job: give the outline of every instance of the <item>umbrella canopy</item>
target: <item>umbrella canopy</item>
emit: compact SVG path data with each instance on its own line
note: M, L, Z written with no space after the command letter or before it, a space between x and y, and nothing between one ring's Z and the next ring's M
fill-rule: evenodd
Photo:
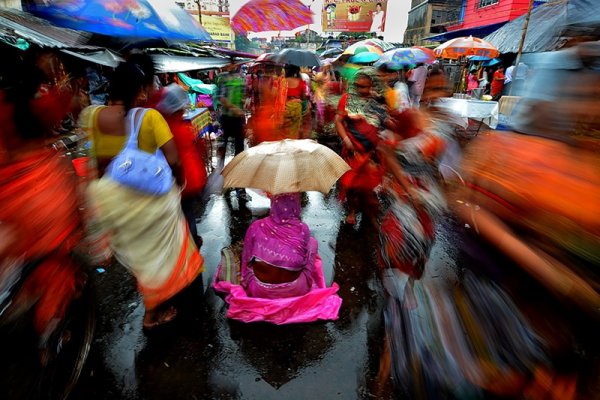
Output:
M246 150L235 157L223 170L224 186L228 187L261 189L274 195L278 194L308 191L317 191L328 193L337 180L350 169L347 163L332 150L310 139L298 140L287 139L282 141L266 142Z
M435 60L437 57L434 51L434 50L431 49L426 47L420 46L413 46L412 48L420 50L430 58L431 60Z
M337 56L338 56L343 53L343 50L340 48L331 48L322 52L320 56L325 59L330 58L334 58Z
M281 64L286 64L293 65L301 67L305 67L320 66L321 64L319 57L314 53L310 51L290 48L291 49L285 49L281 51L270 57L270 61L272 61Z
M375 66L377 67L385 65L390 69L396 69L398 70L410 65L421 63L430 63L435 60L435 56L429 51L425 51L420 48L413 47L409 48L400 48L385 52Z
M497 58L493 58L495 59L488 60L482 63L483 66L488 67L497 65L502 63L502 60L501 60Z
M361 43L378 47L384 52L394 49L396 46L388 42L378 39L367 39L360 42Z
M477 61L475 62L484 61L489 61L490 59L489 57L479 56L470 56L472 57L468 57L470 61Z
M290 30L312 23L313 14L309 7L305 5L299 0L251 0L243 6L232 18L232 25L234 30L239 33Z
M364 64L372 63L380 59L381 55L374 53L368 52L364 52L355 55L350 58L349 62L353 63Z
M462 57L473 56L482 56L492 58L499 56L499 52L497 48L490 43L482 39L476 38L470 36L468 37L461 37L453 39L441 45L434 50L435 54L439 57L451 59L458 59Z
M344 51L343 55L356 55L365 52L375 53L380 55L383 54L383 50L380 47L369 44L366 44L362 41L354 44L350 46Z
M23 3L26 10L59 26L111 36L145 38L158 38L180 40L190 40L211 41L211 37L193 17L184 10L171 2L160 0L84 0L57 1L31 0Z
M273 58L273 53L264 53L255 59L256 62L262 62L271 61L272 56Z

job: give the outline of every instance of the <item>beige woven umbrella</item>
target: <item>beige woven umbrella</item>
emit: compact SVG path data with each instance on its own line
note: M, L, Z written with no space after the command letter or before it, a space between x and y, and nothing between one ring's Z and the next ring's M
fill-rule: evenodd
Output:
M282 141L266 142L246 150L235 157L223 170L224 186L232 188L252 188L261 189L275 195L276 194L309 191L317 191L328 193L337 180L350 169L347 163L332 150L310 139L298 140L287 139Z

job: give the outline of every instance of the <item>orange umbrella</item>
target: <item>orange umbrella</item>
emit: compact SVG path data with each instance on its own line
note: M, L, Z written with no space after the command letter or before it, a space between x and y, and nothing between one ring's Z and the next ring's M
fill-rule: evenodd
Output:
M500 53L497 48L487 41L470 36L468 37L461 37L453 39L441 45L434 50L434 52L438 57L452 59L457 59L468 56L482 56L492 58L497 57Z

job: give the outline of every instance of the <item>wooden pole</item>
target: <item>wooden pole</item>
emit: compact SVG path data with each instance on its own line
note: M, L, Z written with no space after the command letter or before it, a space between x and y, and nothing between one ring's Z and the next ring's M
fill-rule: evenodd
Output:
M515 69L513 69L513 75L516 71L520 62L527 34L528 27L533 7L534 3L534 0L530 0L523 29L523 32L516 59L515 64ZM514 86L513 81L514 83L514 76L511 85L509 92L509 96L512 95L513 88Z

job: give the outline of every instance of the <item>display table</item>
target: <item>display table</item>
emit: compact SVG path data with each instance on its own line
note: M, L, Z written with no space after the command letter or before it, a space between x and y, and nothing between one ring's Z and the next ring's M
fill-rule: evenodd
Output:
M486 101L451 98L440 98L436 104L439 108L444 108L458 116L464 119L464 128L467 128L468 124L468 119L476 120L489 126L490 128L494 129L498 126L499 104L495 101Z

